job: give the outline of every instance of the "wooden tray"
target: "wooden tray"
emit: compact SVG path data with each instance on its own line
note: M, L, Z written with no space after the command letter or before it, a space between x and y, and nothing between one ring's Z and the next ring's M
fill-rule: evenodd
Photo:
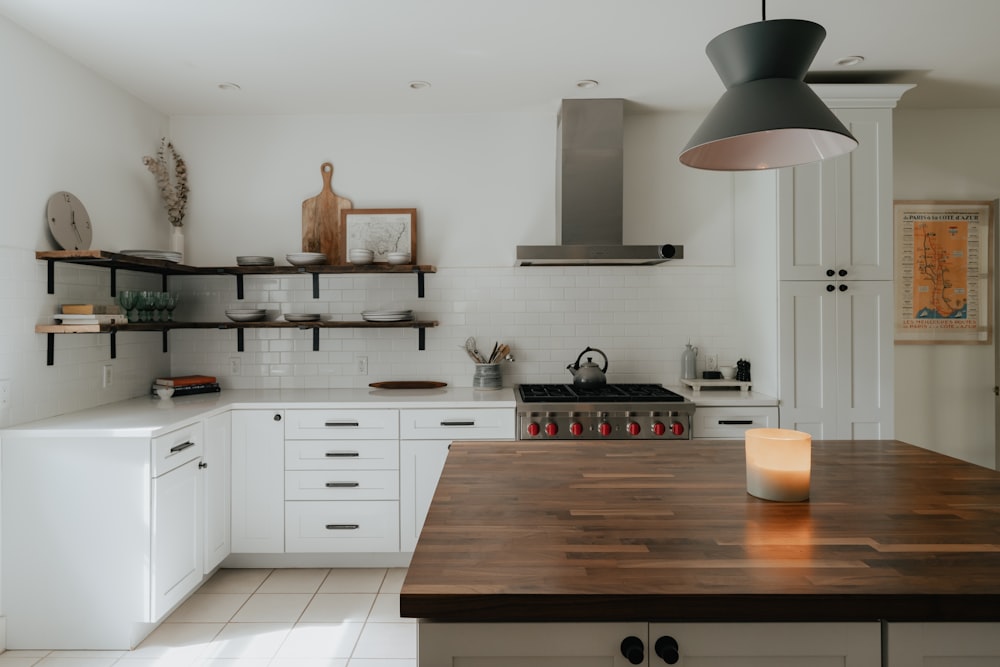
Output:
M703 389L738 389L743 393L748 392L752 387L752 382L746 381L719 379L715 380L695 379L681 379L680 382L692 389L694 394L698 394Z
M369 383L370 387L382 389L419 389L438 388L447 386L447 382L431 381L386 381L382 382Z

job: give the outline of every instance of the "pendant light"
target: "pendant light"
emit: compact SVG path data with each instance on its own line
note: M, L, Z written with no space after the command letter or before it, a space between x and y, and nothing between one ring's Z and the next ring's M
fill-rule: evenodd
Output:
M685 147L679 158L683 164L699 169L733 171L768 169L808 163L848 153L859 143L803 80L826 35L825 28L813 22L793 19L765 20L762 1L762 21L737 27L715 37L706 47L706 53L727 89Z

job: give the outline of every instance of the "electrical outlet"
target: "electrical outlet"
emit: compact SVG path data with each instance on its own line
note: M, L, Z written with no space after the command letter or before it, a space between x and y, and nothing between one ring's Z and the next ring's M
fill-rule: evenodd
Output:
M8 379L0 380L0 410L9 409L10 405L11 381Z
M718 354L708 354L705 358L705 370L712 371L718 370Z
M231 357L229 361L230 361L230 366L229 368L230 374L235 376L241 374L241 359L238 357Z
M103 366L102 373L102 387L104 388L111 387L113 379L112 369L112 365L107 364Z
M358 356L356 359L356 367L358 375L368 375L368 360L367 356Z

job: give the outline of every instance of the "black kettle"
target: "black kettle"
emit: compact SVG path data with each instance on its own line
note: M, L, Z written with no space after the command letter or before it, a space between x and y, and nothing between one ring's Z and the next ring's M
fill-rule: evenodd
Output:
M588 346L578 357L575 363L568 365L567 368L573 376L573 386L591 387L606 385L606 373L608 366L608 358L601 350L594 348ZM588 357L586 362L581 364L581 359L589 352L595 352L601 355L604 359L604 364L603 368L592 361L592 357Z

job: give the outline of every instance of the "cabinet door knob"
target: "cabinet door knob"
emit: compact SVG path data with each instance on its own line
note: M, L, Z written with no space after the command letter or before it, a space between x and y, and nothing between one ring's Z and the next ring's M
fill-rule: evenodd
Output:
M848 273L846 269L841 269L837 272L840 277L844 277L847 276Z
M835 286L831 284L826 285L826 289L828 292L832 292L835 291Z
M198 468L200 469L204 469L208 467L208 464L205 462L201 462L198 464Z
M668 664L676 664L679 660L679 648L678 643L672 636L662 636L654 643L654 650L655 654Z
M281 414L275 414L273 418L273 420L277 422L282 420L282 418Z
M840 284L839 287L839 291L843 292L847 291L848 287L846 284Z
M644 645L641 639L634 636L628 636L622 642L620 648L621 653L631 664L636 665L643 663L645 659L644 654Z
M832 277L835 275L835 271L833 269L829 269L825 272L828 277Z

